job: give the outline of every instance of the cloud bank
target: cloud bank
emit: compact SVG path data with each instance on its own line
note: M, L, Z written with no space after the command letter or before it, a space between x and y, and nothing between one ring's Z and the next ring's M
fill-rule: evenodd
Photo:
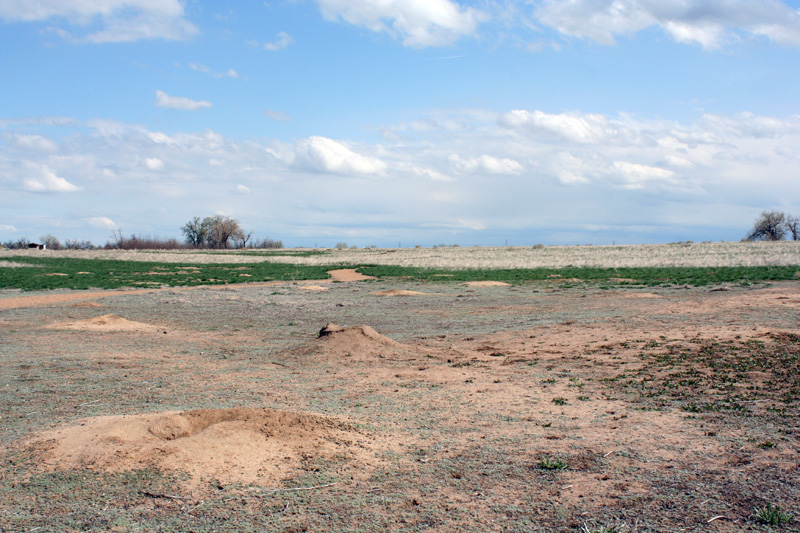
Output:
M46 128L31 134L58 146L57 150L41 151L42 141L0 144L0 192L24 206L26 194L60 199L47 209L66 226L75 212L88 212L102 199L106 217L120 227L171 235L190 217L222 211L241 219L248 227L278 235L288 243L306 238L347 238L391 243L398 234L427 243L443 242L445 234L464 244L485 243L479 235L526 234L535 242L571 243L608 242L626 235L632 241L740 238L761 209L776 208L800 214L800 187L795 174L800 162L800 117L779 118L749 114L705 115L686 123L651 118L578 112L559 113L520 109L499 113L483 110L437 111L407 123L385 125L396 139L358 142L313 135L293 142L232 140L212 131L168 134L133 125L94 120L83 124L61 142L49 138ZM3 223L28 231L22 220L7 215ZM29 132L38 118L17 126Z

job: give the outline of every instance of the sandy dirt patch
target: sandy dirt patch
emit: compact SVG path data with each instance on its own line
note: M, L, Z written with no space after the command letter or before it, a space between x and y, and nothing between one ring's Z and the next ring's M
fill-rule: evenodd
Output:
M326 272L332 277L332 281L343 282L361 281L366 280L375 279L375 277L362 274L357 272L357 269L338 269Z
M49 469L67 470L79 468L116 472L151 466L189 472L192 486L204 479L231 482L274 484L292 475L307 460L323 457L343 456L364 471L374 462L375 441L346 422L317 415L267 409L236 408L232 409L213 409L88 418L44 433L30 443Z
M504 286L508 286L511 285L505 282L493 281L470 281L472 282L467 282L460 284L465 286L474 287L483 287Z
M423 295L428 294L422 292L409 290L391 289L389 290L373 292L370 294L377 296L412 296Z
M51 325L50 328L84 331L110 332L137 331L143 332L160 330L157 326L129 320L112 314L107 314L100 316L88 319L70 322L63 322Z
M322 292L327 291L330 289L328 287L324 287L319 285L304 285L300 286L301 291L302 290L311 291L318 291Z

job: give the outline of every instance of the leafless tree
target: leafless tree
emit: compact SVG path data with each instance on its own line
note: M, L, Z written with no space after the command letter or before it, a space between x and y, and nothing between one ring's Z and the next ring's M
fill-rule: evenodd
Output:
M219 215L212 217L207 217L203 222L209 221L208 228L206 235L206 241L212 248L228 248L228 242L243 239L243 232L237 220L227 216Z
M780 211L763 211L756 220L752 229L746 238L749 240L778 241L784 238L787 230L786 223L786 214Z
M207 223L210 219L210 216L202 220L198 217L194 217L181 228L182 233L184 234L186 243L191 246L196 247L201 247L205 243L206 235L209 229Z
M791 235L794 241L800 240L800 217L793 215L786 216L785 225L788 231Z
M47 249L56 250L61 249L61 244L58 238L50 234L48 234L40 237L40 242L45 245L46 245Z

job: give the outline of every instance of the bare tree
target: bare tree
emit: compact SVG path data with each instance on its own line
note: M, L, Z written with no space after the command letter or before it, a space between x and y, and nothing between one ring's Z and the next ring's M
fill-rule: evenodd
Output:
M749 240L778 241L784 238L787 230L786 223L786 214L780 211L763 211L756 220L752 229L746 238Z
M48 249L57 250L61 249L61 244L58 238L50 234L45 235L40 237L41 243L45 245Z
M793 215L786 216L785 224L786 228L791 235L794 241L800 240L800 217Z
M191 246L196 247L201 247L205 242L209 227L208 226L208 221L210 221L210 216L202 220L198 217L194 217L181 228L182 233L184 234L186 243Z
M206 241L212 248L228 248L228 242L243 239L243 232L237 220L227 216L218 215L213 217L207 217L203 222L209 221L208 228L206 235Z

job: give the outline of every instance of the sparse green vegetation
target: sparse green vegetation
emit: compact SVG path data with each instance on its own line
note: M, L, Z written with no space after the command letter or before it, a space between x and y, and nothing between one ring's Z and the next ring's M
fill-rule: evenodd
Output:
M770 502L765 507L754 509L754 515L757 521L764 524L779 526L791 522L794 517L783 510L777 505L772 505Z
M539 465L540 469L551 470L562 470L567 468L567 464L560 458L545 457L540 460Z

